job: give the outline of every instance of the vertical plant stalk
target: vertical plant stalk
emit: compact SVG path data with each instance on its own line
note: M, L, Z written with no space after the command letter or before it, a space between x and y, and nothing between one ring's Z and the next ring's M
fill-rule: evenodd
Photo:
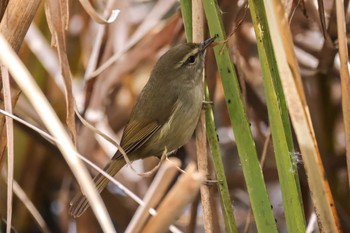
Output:
M234 233L238 232L234 217L232 204L231 200L228 186L226 178L219 145L218 138L216 131L214 120L213 111L212 106L208 105L206 112L206 121L207 135L213 160L214 167L217 181L218 179L218 184L217 184L221 199L221 207L227 232ZM208 87L206 85L205 92L205 99L210 100Z
M192 33L192 1L188 0L180 0L181 11L184 27L187 41L190 42L194 41L193 40Z
M237 228L235 222L230 195L223 166L219 145L214 122L213 113L212 107L209 105L205 112L206 116L205 119L206 121L207 135L214 163L214 167L216 175L217 180L219 180L218 187L219 192L221 197L221 207L224 218L227 233L237 233ZM191 41L190 38L192 38L192 19L191 17L192 5L188 3L190 1L181 0L181 2L185 1L186 3L181 3L181 9L183 17L184 22L184 26L187 38L187 41ZM205 84L205 100L210 101L208 89ZM186 19L191 21L187 23ZM187 15L187 17L184 16Z
M298 142L301 152L306 173L308 177L308 182L311 193L311 197L316 210L319 225L321 232L341 232L340 226L333 199L322 163L309 112L303 88L299 69L294 50L293 43L288 21L285 15L282 4L279 0L274 0L273 4L270 8L274 10L276 14L279 32L271 35L276 38L273 43L275 49L276 57L278 53L277 63L279 72L282 74L281 79L291 118Z
M13 133L13 119L9 117L5 117L6 124L7 144L7 157L8 163L7 170L8 168L7 177L7 221L6 232L9 233L11 232L12 221L12 217L13 189L14 166L14 156ZM12 114L12 110L10 82L9 77L8 69L4 66L1 65L1 72L3 83L4 105L6 111Z
M30 25L31 24L39 6L41 0L30 0L26 1L1 1L2 10L5 10L2 19L0 23L0 32L5 38L14 50L18 52ZM0 115L0 130L0 134L3 140L6 140L6 134L2 129L4 125L1 122L3 122L4 116ZM0 159L0 164L4 153L6 145L1 144ZM20 93L17 90L17 93L13 93L14 96L16 96ZM2 85L2 80L0 76L0 88ZM16 101L13 104L15 107Z
M210 171L208 166L207 147L206 129L205 120L205 112L201 110L199 121L196 130L196 144L197 158L198 170L205 175L205 177L208 181L210 178ZM204 14L202 2L201 0L192 0L192 37L194 43L201 43L204 39ZM200 187L201 201L203 213L203 218L204 228L206 232L214 232L213 221L213 214L214 212L212 208L211 202L213 199L210 194L209 186L203 183ZM202 82L204 82L205 73L203 72Z
M205 175L206 179L209 180L210 178L210 171L208 165L207 149L206 136L205 113L206 112L202 111L200 117L196 130L196 142L197 158L198 170ZM203 220L205 232L214 232L213 219L213 215L214 211L212 208L211 202L213 201L213 197L211 197L210 187L205 183L200 186L201 201L203 213Z
M267 151L270 144L271 137L271 133L269 128L268 131L266 134L265 142L264 143L263 148L260 159L260 164L262 168L263 170L264 168L267 155ZM252 209L250 208L249 207L249 212L246 218L246 222L245 224L244 231L242 232L246 233L250 232L250 228L252 224L251 224L253 217L252 213Z
M62 0L58 1L54 0L47 0L45 6L45 11L48 24L50 31L52 35L52 43L56 46L57 50L58 58L61 70L62 77L65 85L66 111L66 121L67 127L69 131L74 144L76 144L76 132L75 119L74 102L72 78L67 54L67 50L65 36L65 30L68 26L69 17L68 6L68 0Z
M336 0L337 29L338 35L339 50L340 64L340 71L341 85L342 99L343 119L345 131L346 154L348 171L348 176L349 186L350 188L350 80L349 73L348 54L348 50L346 32L346 28L345 21L346 23L344 12L344 0Z
M257 153L247 117L244 108L236 73L230 57L229 50L226 44L225 44L214 47L214 51L224 90L225 97L230 119L236 140L239 155L249 195L251 204L255 218L258 231L272 233L277 232L277 228L271 207L258 158ZM217 41L223 41L226 37L223 28L221 13L215 0L208 0L203 2L206 16L211 36L216 36L218 37Z
M293 157L294 150L292 140L292 135L289 120L288 111L281 83L272 40L276 40L281 37L276 32L274 36L270 36L271 31L276 30L277 26L275 22L276 20L273 16L273 12L270 11L272 6L267 5L271 2L266 2L266 9L263 1L259 0L248 0L257 41L259 56L263 74L263 79L270 126L273 142L278 173L282 196L288 232L302 233L305 232L305 221L299 182L296 164Z

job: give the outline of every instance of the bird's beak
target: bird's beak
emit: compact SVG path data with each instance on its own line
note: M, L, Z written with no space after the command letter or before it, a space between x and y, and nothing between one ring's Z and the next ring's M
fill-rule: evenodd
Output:
M213 37L203 41L201 44L200 48L201 46L201 49L200 49L203 53L209 45L213 43L216 37L216 36Z

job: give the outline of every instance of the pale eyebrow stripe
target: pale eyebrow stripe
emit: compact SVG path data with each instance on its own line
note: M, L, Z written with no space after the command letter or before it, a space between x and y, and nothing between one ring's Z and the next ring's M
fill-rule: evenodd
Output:
M199 53L199 48L194 48L191 52L186 55L181 61L177 63L175 67L178 68L183 65L190 56L195 55Z

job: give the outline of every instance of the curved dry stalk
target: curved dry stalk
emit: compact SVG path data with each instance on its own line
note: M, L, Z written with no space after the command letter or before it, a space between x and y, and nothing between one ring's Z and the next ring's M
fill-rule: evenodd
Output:
M86 127L103 138L104 139L109 142L113 145L120 151L126 162L126 163L130 168L133 172L139 176L145 177L149 177L155 173L158 169L163 161L167 158L167 150L165 147L159 162L155 167L148 171L144 172L138 172L132 165L132 163L122 147L114 140L106 134L101 131L92 125L81 116L77 109L75 109L75 112L78 117L85 127Z
M160 18L162 18L174 4L176 2L173 0L160 0L162 1L158 1L156 5L144 20L143 22L137 29L122 50L112 56L93 72L92 72L87 80L90 78L96 77L104 71L122 57L123 54L131 48L145 36L151 30L156 26Z
M61 141L62 144L58 144L58 147L62 153L65 159L87 196L87 197L91 204L93 210L96 214L96 216L102 228L106 232L115 232L112 224L105 207L102 202L101 198L98 194L96 188L94 188L93 183L85 167L82 165L80 160L75 156L70 155L77 153L72 143L54 111L28 71L15 53L9 45L4 37L0 34L0 46L2 49L2 53L0 53L0 60L9 70L12 76L23 92L27 97L44 122L49 131L57 138Z
M90 78L91 73L95 70L98 62L99 55L103 40L103 37L107 28L105 24L103 24L98 27L94 43L92 49L90 57L85 70L84 79L87 80L89 76ZM109 0L106 5L103 15L106 16L110 12L114 2L115 1ZM113 9L112 12L113 14ZM119 10L118 13L119 15Z
M51 43L57 48L58 59L61 70L62 77L64 81L66 102L66 123L70 132L72 140L75 145L76 141L76 131L74 109L74 101L72 81L72 76L68 59L67 52L65 33L65 31L68 26L69 19L68 2L64 1L48 0L45 5L45 11L48 24L50 31L52 35Z
M95 164L77 152L75 152L75 156L79 157L82 160L94 169L103 175L108 179L128 196L142 207L146 205L144 201L138 197L138 196L125 186L119 182L113 177ZM1 109L0 110L0 114L2 114L13 119L22 124L35 131L45 138L47 140L52 143L57 145L62 144L63 147L63 145L60 141L55 138L48 133L29 123L20 118ZM171 166L171 167L184 174L188 173L187 172L180 169L176 160L165 157L166 159L166 164L172 165ZM170 231L176 233L181 232L175 226L171 225L169 228ZM158 213L152 208L151 208L147 210L149 211L149 213L153 216L154 216Z
M118 16L120 12L120 10L116 9L117 10L112 10L109 17L106 19L98 14L91 4L88 0L80 0L80 2L85 10L90 16L94 21L100 24L108 24L114 22ZM110 4L111 1L107 2Z

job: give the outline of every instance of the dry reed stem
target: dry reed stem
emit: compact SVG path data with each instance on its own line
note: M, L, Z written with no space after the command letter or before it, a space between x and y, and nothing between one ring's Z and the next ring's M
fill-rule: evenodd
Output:
M159 170L151 185L148 189L143 200L145 204L139 207L134 215L125 232L126 233L136 233L140 232L146 221L149 216L149 209L156 207L166 192L169 186L173 180L177 172L177 167L179 167L181 163L177 158L172 158L173 161L166 160L162 165Z
M74 144L76 143L76 129L75 122L74 101L72 81L72 76L68 59L66 42L65 31L68 26L69 16L68 5L68 1L64 0L60 1L54 0L47 0L45 6L45 10L46 16L50 31L52 35L52 43L57 49L58 58L61 70L61 74L64 81L66 102L66 123L68 128L71 135L70 135Z
M208 165L207 147L206 128L205 117L205 113L203 110L200 115L199 121L196 130L196 142L197 158L198 170L204 174L208 181L210 176L210 171ZM204 39L204 11L203 6L201 0L192 0L192 13L193 43L201 43ZM209 186L203 184L200 188L201 200L203 212L203 217L204 227L207 232L214 232L213 221L213 212L211 203L211 199L210 193ZM205 82L205 74L203 70L203 82Z
M118 60L122 57L122 55L136 44L159 23L159 21L168 11L174 4L176 2L173 0L159 0L148 15L143 21L143 23L138 27L122 50L115 54L102 64L99 68L92 72L90 78L95 77L99 75Z
M18 52L27 31L36 13L40 3L40 0L30 0L26 1L2 1L1 6L2 7L1 11L5 11L1 20L0 25L0 32L6 39L13 49ZM0 164L2 159L3 153L7 147L4 143L0 143L1 147L0 156ZM4 130L1 134L1 139L6 141L6 135ZM0 121L2 125L0 125L1 129L2 129L4 125L3 116L0 116ZM2 79L0 77L0 88L1 86ZM13 95L17 95L16 93Z
M346 154L348 170L348 174L349 188L350 186L350 83L349 68L347 39L344 10L344 0L336 0L337 23L338 39L339 46L340 68L341 87L342 97L343 121L344 122L345 134Z
M80 154L76 152L77 153L73 153L94 169L105 176L107 178L133 200L141 206L145 206L147 204L142 201L139 197L126 187L102 169L86 158ZM36 132L42 136L51 143L64 146L61 142L46 132L16 116L5 111L0 108L0 114L4 115L13 119L19 123L24 125ZM172 158L167 160L163 163L171 164L174 169L183 173L183 175L187 173L178 167L179 163L177 159ZM170 232L179 233L182 232L174 226L172 224L169 228ZM36 216L36 210L34 209L32 214L39 224L41 221L40 216ZM157 213L154 209L147 209L153 216ZM24 204L28 207L31 203ZM166 180L162 179L162 182L166 183ZM164 185L163 183L160 185Z
M7 163L8 161L7 168L8 169L7 176L7 217L6 232L9 233L11 232L12 223L13 197L13 190L14 168L14 143L13 138L14 140L13 129L13 122L12 118L6 117L5 118L6 133L7 141ZM1 73L3 84L4 105L6 112L12 113L11 92L10 84L10 80L8 70L5 66L1 65Z
M48 129L56 138L60 140L62 144L58 144L58 147L62 153L65 159L87 196L94 212L96 212L96 216L105 232L115 232L110 219L100 197L97 192L89 175L86 169L81 162L76 156L71 155L76 153L76 151L71 140L69 138L66 132L46 98L37 85L31 75L2 35L0 33L0 46L2 49L2 53L0 53L0 61L8 68L14 79L40 116Z
M300 148L306 173L308 177L308 181L311 192L311 196L318 218L320 224L322 224L321 232L341 232L339 221L335 208L334 202L322 162L312 123L308 105L305 96L299 68L293 48L293 42L288 23L286 19L284 11L279 2L275 0L272 8L275 12L280 33L282 39L280 44L276 39L274 46L274 50L279 51L279 56L277 60L279 72L282 73L281 80L287 103L289 112Z
M84 76L84 80L87 81L91 74L96 68L98 61L102 44L103 42L103 38L107 28L108 27L104 24L100 24L102 25L98 25L98 27L94 43L93 44L92 50L87 64ZM104 11L103 13L103 17L107 17L110 12L113 12L112 8L113 6L114 1L112 0L108 0ZM119 10L118 13L119 15Z
M9 1L8 5L2 20L0 24L0 31L9 43L13 49L17 52L22 44L25 35L29 27L32 22L40 3L40 0L27 0L25 1Z
M90 16L94 21L100 24L107 24L111 23L115 21L120 11L118 10L112 10L109 17L105 19L104 17L105 17L106 14L104 14L104 16L100 16L95 10L91 4L88 0L80 0L81 3L85 10Z
M190 163L186 169L186 173L182 174L177 182L162 202L157 210L157 215L152 218L146 225L142 232L147 233L166 232L170 224L174 222L180 215L186 205L187 205L195 198L199 190L200 186L204 180L204 175L196 171L195 170L195 163Z

